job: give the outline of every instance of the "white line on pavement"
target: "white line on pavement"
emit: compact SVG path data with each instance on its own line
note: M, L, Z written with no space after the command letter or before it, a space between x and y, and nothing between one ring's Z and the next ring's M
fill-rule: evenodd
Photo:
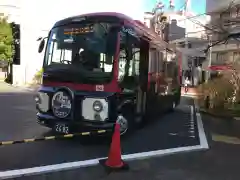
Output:
M208 143L204 129L202 120L201 115L198 111L196 113L197 123L199 135L200 143L203 148L208 149L209 147ZM199 109L199 107L196 99L194 100L195 108L195 109Z
M30 168L15 170L0 172L0 179L7 179L20 177L25 176L35 175L52 172L74 169L82 167L86 167L90 166L97 165L99 160L104 158L97 158L99 159L94 159L82 161L72 162L59 164L44 166ZM195 145L197 146L192 146L175 148L160 150L145 152L131 154L123 155L122 158L124 160L128 160L126 161L133 160L145 159L147 158L159 156L163 156L170 155L183 152L190 152L199 150L203 149L201 145Z
M61 171L65 170L74 169L82 167L86 167L96 165L98 164L98 160L103 158L96 158L98 159L93 159L89 160L72 162L58 164L43 166L29 168L23 169L4 171L0 172L0 179L6 179L19 177L26 176L41 174L51 172ZM198 132L199 132L200 145L192 146L181 147L168 149L160 150L145 152L131 154L123 155L122 158L124 160L136 160L149 158L159 156L164 156L178 153L189 152L200 150L204 150L209 148L208 145L201 118L200 114L198 114L197 117ZM191 110L191 118L194 118L194 115L193 106L190 106Z

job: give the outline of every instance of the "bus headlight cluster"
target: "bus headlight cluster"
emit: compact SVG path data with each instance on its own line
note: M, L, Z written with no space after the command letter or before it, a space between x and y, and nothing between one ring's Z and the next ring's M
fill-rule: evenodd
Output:
M49 109L49 97L47 93L42 92L38 92L37 96L35 98L36 106L39 111L43 112L47 112Z
M93 110L97 112L101 112L103 109L103 103L102 105L101 101L95 101L93 104Z
M54 115L59 118L65 118L71 113L72 105L72 101L71 97L67 92L63 91L59 91L55 93L52 98L52 110Z

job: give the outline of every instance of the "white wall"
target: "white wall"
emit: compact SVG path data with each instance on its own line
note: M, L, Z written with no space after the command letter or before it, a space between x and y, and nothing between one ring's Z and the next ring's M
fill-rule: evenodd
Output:
M13 22L20 23L20 1L22 0L0 0L0 13L2 13L5 15L3 16L8 16L8 20L9 22Z
M42 64L43 56L37 53L38 45L39 42L35 42L39 35L47 35L47 31L49 31L55 22L63 18L70 16L77 15L85 13L106 11L123 13L130 16L135 19L143 20L144 9L144 5L143 0L120 0L122 1L114 0L102 0L100 1L94 0L42 0L18 0L21 1L21 65L15 65L14 68L15 72L14 77L14 84L21 84L29 82L33 77L37 69L40 69Z

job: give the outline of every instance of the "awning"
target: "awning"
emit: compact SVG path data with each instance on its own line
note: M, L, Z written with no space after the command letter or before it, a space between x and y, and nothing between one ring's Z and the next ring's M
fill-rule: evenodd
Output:
M210 66L207 68L213 71L223 71L226 70L224 71L229 70L233 70L232 66L228 65L214 65Z

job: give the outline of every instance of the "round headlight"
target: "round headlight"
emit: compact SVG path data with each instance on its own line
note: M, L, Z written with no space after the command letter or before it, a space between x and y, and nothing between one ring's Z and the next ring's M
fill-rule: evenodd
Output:
M61 91L55 93L52 99L52 110L54 115L59 118L65 118L70 114L72 105L71 104L71 99L70 95L67 92Z
M101 112L103 108L103 106L101 102L99 101L95 101L93 104L93 110L97 112Z
M47 112L49 109L49 98L48 94L43 92L40 92L36 95L35 100L37 109L41 111L42 112Z

